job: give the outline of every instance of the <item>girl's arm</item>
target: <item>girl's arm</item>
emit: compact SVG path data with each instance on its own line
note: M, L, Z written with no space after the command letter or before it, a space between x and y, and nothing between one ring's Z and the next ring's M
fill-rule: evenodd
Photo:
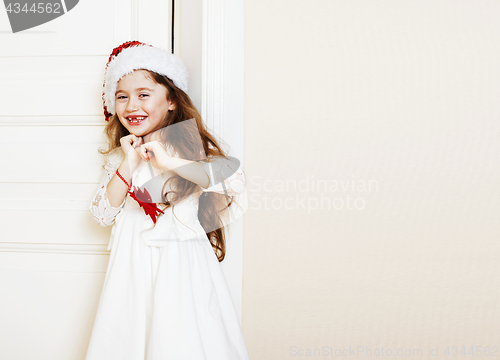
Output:
M107 186L110 181L113 177L117 168L120 166L120 160L115 154L111 154L108 158L106 164L103 166L105 170L105 174L101 181L92 201L90 208L94 220L101 226L109 226L113 224L117 215L119 214L125 203L124 199L121 204L113 206L108 199Z
M142 144L142 138L139 138L132 134L119 139L123 150L124 158L119 167L118 171L122 177L123 181L115 172L107 185L107 196L112 207L117 207L122 203L126 197L131 183L132 175L141 160L141 155L134 149ZM125 185L124 179L127 183Z
M127 195L129 188L122 179L118 177L115 170L112 176L106 187L107 193L107 197L111 206L116 207L120 206L123 202ZM127 181L129 186L131 181L133 171L131 171L128 159L126 157L121 163L117 170L123 178Z
M113 224L117 216L123 208L129 187L115 174L117 169L122 177L130 184L133 172L141 159L140 154L133 148L143 141L133 135L129 135L120 140L122 147L117 149L108 156L105 167L105 175L102 180L91 204L91 213L98 224L102 226L109 226Z
M141 154L145 161L152 161L152 165L162 171L172 171L184 178L200 186L203 191L209 192L226 193L230 196L238 195L243 193L245 189L245 178L242 169L233 162L223 157L215 157L209 161L192 161L169 155L164 147L158 141L154 141L141 145Z
M163 172L166 171L172 171L187 180L197 184L202 187L204 186L208 187L210 180L205 172L204 167L200 162L192 161L169 155L164 147L157 141L153 141L142 145L141 148L141 156L146 161L151 161L153 166Z
M175 157L169 157L168 161L166 161L166 168L162 171L170 170L174 171L178 175L189 181L193 182L201 187L208 187L211 181L205 171L203 164L199 162L187 160Z

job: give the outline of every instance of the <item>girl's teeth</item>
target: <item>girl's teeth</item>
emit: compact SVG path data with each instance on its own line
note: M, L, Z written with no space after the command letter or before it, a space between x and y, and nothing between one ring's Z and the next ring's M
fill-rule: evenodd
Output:
M145 119L145 117L138 117L136 118L132 118L134 119L129 118L129 121L133 123L136 123L141 121Z

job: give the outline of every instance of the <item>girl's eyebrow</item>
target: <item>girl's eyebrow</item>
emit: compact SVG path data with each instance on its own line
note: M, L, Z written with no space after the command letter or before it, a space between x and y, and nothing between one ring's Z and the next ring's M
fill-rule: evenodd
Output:
M134 90L138 91L147 90L151 92L154 92L154 90L146 87L141 87L143 88L138 88ZM115 92L117 93L122 92L127 93L125 92L127 91L123 90L120 89Z

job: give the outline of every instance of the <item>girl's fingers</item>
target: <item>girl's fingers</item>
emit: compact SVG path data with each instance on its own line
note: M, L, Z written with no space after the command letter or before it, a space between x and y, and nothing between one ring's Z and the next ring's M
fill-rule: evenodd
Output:
M147 147L149 146L146 144L142 144L140 147L140 151L141 155L145 161L148 161L150 158Z
M133 136L135 137L134 142L134 146L133 144L134 148L135 148L142 145L143 144L143 140L142 137L137 137Z
M135 136L131 134L132 135L125 136L123 139L125 142L131 145L133 145L134 144Z

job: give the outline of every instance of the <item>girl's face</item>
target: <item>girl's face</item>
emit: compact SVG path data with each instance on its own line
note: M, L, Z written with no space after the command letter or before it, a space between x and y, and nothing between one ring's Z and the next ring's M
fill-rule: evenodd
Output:
M175 104L168 100L168 92L165 87L153 81L147 71L143 70L137 70L132 73L125 76L118 82L117 87L115 103L116 113L120 121L129 132L139 137L146 135L160 128L160 125L167 115L169 110L175 109Z

